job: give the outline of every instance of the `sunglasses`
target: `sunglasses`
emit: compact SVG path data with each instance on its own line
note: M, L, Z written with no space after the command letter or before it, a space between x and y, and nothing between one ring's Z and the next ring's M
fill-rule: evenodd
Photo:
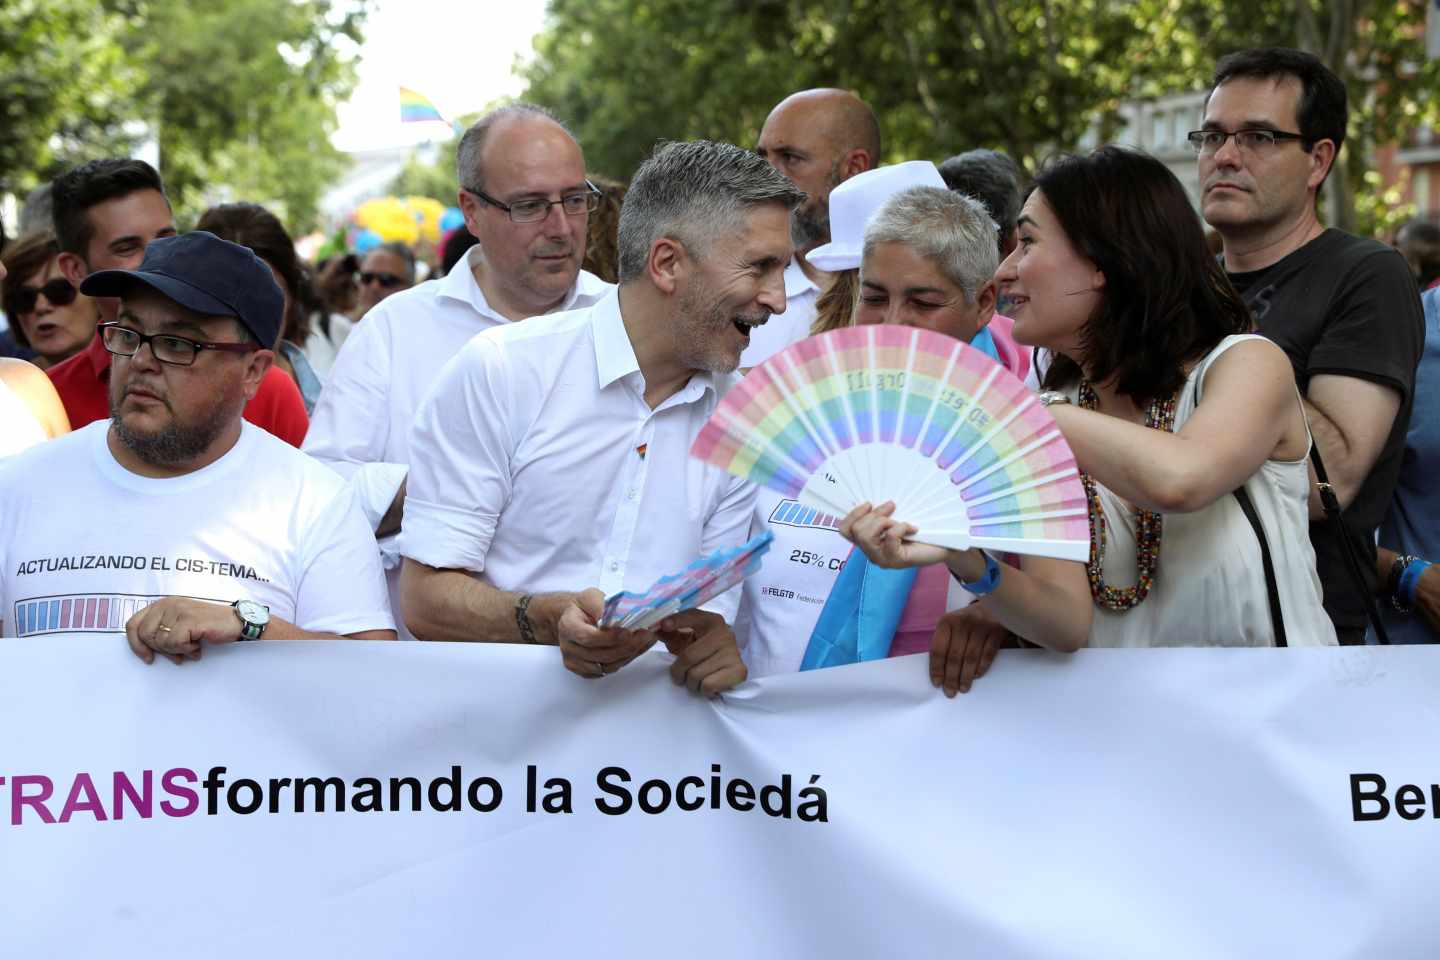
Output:
M365 272L360 274L360 281L362 285L369 285L373 283L378 283L385 288L392 288L405 282L402 277L387 272Z
M77 289L66 278L58 277L50 280L38 288L25 286L20 287L15 293L12 300L13 308L17 314L26 314L34 311L39 298L42 294L52 306L61 307L68 305L76 299Z

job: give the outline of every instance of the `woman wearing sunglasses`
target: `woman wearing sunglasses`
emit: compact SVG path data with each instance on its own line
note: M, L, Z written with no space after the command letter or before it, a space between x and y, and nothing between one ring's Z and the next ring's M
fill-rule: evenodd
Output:
M46 230L23 236L5 253L4 262L8 275L0 284L0 303L10 321L16 343L35 351L38 356L32 362L47 369L81 350L94 338L99 309L91 299L80 294L63 275L58 264L59 248L53 232Z
M0 357L0 460L47 440L69 432L69 422L61 401L47 375L30 363L9 357ZM5 263L0 259L0 288L4 285L7 275Z

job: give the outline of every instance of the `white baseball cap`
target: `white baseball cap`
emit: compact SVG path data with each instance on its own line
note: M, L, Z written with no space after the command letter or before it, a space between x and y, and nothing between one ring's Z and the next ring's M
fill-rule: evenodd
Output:
M894 195L910 188L921 186L947 188L936 167L931 161L909 161L862 172L839 184L830 192L829 203L831 241L816 248L806 256L807 262L820 270L829 272L859 268L861 264L864 230L872 216Z

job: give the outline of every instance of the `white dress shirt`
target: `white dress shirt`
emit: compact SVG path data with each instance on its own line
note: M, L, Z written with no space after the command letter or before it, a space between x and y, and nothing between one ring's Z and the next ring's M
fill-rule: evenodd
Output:
M432 567L468 570L498 589L537 592L598 588L608 596L621 590L642 591L663 575L674 573L705 553L746 541L756 488L689 455L690 445L736 376L696 373L682 389L652 410L644 400L645 382L620 313L618 293L612 292L591 307L492 329L472 339L446 368L416 416L410 443L411 466L400 543L401 554ZM706 606L733 622L738 590Z
M482 249L474 246L447 275L391 295L372 308L348 335L322 390L302 449L353 481L359 502L374 529L387 512L408 472L410 429L417 409L444 366L478 332L510 322L490 306L472 271ZM589 306L614 287L583 270L559 310ZM392 536L380 542L393 602L398 602L399 556ZM400 637L410 638L401 623Z
M808 337L816 315L816 303L821 291L806 275L796 257L787 267L784 273L786 308L784 314L772 315L766 323L752 331L749 345L742 354L740 367L747 371L792 344Z

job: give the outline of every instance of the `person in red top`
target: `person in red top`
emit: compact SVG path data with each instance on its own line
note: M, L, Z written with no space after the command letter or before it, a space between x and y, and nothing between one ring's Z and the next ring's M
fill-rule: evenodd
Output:
M91 161L59 175L52 185L53 218L60 249L59 265L64 275L77 289L89 274L106 269L133 269L139 266L149 241L176 234L173 217L160 177L150 165L140 160L110 158ZM111 416L108 389L111 357L97 334L83 351L47 371L63 403L73 429ZM271 367L243 411L244 418L298 448L309 426L300 392L288 375ZM116 305L113 300L98 300L102 322L115 320Z

